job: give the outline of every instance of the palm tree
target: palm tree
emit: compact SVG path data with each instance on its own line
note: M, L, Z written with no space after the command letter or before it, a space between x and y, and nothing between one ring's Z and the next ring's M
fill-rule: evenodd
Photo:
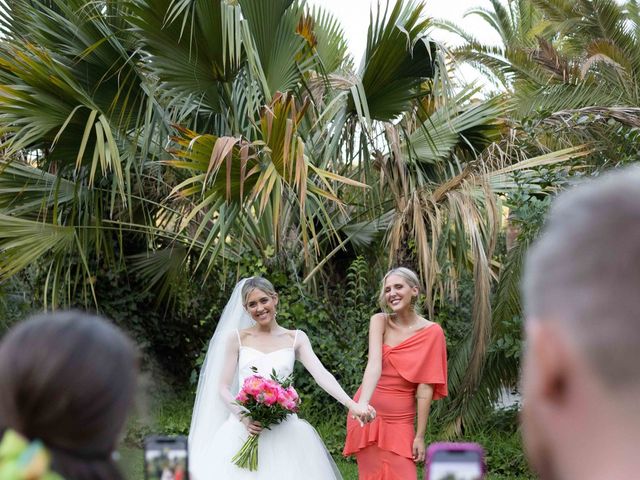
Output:
M516 115L518 119L542 118L554 121L556 112L564 121L569 129L593 119L597 124L609 118L627 127L634 123L624 120L637 115L638 95L639 42L638 9L637 2L633 0L621 5L613 0L584 1L568 2L552 0L510 0L505 3L498 0L492 0L492 9L471 9L467 15L479 15L500 35L503 45L496 47L484 45L459 27L441 22L444 27L461 35L465 43L451 52L461 61L469 61L513 93L517 106ZM628 108L626 119L607 108ZM592 118L584 118L583 108L597 107ZM575 118L566 122L572 114Z
M0 81L2 85L0 115L3 132L2 211L0 222L3 233L0 243L3 252L0 269L3 275L9 275L36 261L47 273L45 290L52 291L51 304L58 304L62 284L73 283L91 297L93 287L89 265L91 257L115 263L114 246L121 234L113 220L131 222L142 213L136 200L145 186L144 167L137 152L149 150L152 137L139 135L145 118L154 116L154 107L150 97L145 94L145 77L135 61L135 38L124 24L125 6L113 3L104 6L80 1L11 2L10 19L4 18L4 36L0 50ZM85 281L71 280L83 275Z
M210 2L191 0L119 0L88 2L77 0L15 0L2 27L7 34L0 42L0 118L3 157L0 178L0 279L35 264L44 272L47 305L68 304L79 292L99 306L94 288L100 269L123 265L148 277L148 288L170 296L174 279L198 271L211 272L220 260L233 264L249 253L277 262L281 268L312 281L329 268L336 254L348 247L356 252L383 242L390 264L409 263L419 270L425 286L427 308L456 295L458 278L466 271L475 279L474 318L467 348L456 353L455 390L470 396L479 383L490 332L492 263L500 213L498 195L514 187L511 172L563 161L585 153L579 148L537 151L513 148L512 136L524 137L503 120L513 106L502 96L478 102L471 88L453 94L447 82L449 72L440 49L426 37L430 24L422 3L400 0L372 15L362 67L355 71L340 27L328 13L293 0L249 0ZM460 419L460 408L454 405L453 418Z
M498 33L502 41L500 46L486 45L455 25L439 22L441 26L459 34L466 41L462 46L450 50L456 59L474 65L505 92L505 100L510 106L508 123L513 127L515 143L503 147L512 150L508 155L528 157L540 151L552 152L575 145L587 145L591 152L576 163L581 174L637 158L637 128L640 111L637 97L638 33L638 9L636 1L621 5L609 0L586 1L491 0L491 9L474 8L467 13L479 16ZM473 423L497 397L501 388L513 388L517 386L520 359L503 348L506 339L518 341L521 312L518 286L523 255L529 242L534 239L543 218L537 214L525 223L514 221L520 232L516 246L508 251L499 269L493 302L492 329L482 375L478 378L477 389L460 390L458 378L465 376L466 362L452 361L451 366L453 389L452 401L443 414L452 433L459 432L464 422ZM535 173L528 172L523 177L530 186L522 189L531 193L525 203L528 211L554 190L536 187ZM507 204L518 189L503 190ZM471 349L474 341L467 339L463 349ZM557 176L561 177L567 173L559 170Z

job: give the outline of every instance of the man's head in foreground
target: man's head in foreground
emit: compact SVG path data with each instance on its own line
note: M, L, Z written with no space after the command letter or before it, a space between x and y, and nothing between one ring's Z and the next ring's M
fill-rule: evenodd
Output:
M640 478L640 380L640 168L628 168L582 184L560 195L554 202L541 237L528 252L523 281L527 342L523 372L523 422L525 446L531 462L543 480L571 480Z

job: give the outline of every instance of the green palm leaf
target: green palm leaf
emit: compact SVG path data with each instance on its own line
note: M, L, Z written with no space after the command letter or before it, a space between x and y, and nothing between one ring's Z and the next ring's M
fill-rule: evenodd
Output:
M130 20L143 40L143 48L149 55L147 65L162 83L165 95L172 97L178 96L183 99L194 96L205 106L212 111L218 111L222 107L220 103L220 92L221 84L232 80L238 71L242 58L239 8L222 1L166 0L157 1L143 0L135 0Z
M419 88L425 80L435 77L436 51L435 44L426 40L425 35L430 21L422 17L424 5L398 0L390 12L388 3L384 13L379 7L375 20L372 13L368 34L366 50L360 73L361 89L354 91L347 110L353 113L360 111L362 116L377 120L388 121L407 111L413 100L423 94Z

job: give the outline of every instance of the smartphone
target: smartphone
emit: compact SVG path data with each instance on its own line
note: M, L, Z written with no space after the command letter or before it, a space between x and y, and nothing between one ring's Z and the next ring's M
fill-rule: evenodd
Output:
M183 436L150 436L145 438L144 446L145 480L188 480L188 452L187 437Z
M429 446L426 457L425 480L481 480L485 478L486 468L484 450L479 444L473 443L437 442Z

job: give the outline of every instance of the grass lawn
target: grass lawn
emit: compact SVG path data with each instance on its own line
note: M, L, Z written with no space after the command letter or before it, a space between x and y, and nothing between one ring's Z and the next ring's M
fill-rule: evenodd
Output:
M120 463L122 468L125 473L128 480L144 480L143 465L143 454L141 448L124 445L119 449L120 457ZM336 463L343 476L343 480L358 480L357 467L355 463L341 458L336 458ZM487 475L487 480L513 480L514 476L491 474ZM420 469L420 474L418 478L422 478L422 469ZM515 477L518 478L531 478L529 477Z
M143 453L141 446L144 436L155 433L161 433L165 435L186 435L189 429L192 398L177 397L163 398L149 409L146 416L132 417L128 426L126 439L119 451L121 468L129 480L144 480ZM535 476L527 466L523 451L521 435L517 430L516 417L517 411L504 410L487 417L483 429L476 432L469 432L463 441L474 441L483 445L486 451L489 473L485 480L534 480ZM328 449L335 454L334 459L344 480L357 480L357 467L354 461L347 460L339 455L344 441L344 432L340 429L343 425L342 419L326 418L324 423L320 420L312 421ZM440 440L436 433L427 438L429 442ZM418 478L424 478L420 468Z
M144 480L143 457L143 451L139 448L126 445L122 445L119 450L120 456L120 465L128 480ZM342 474L344 480L357 480L357 467L355 463L342 459L337 459L336 463Z
M119 450L120 456L120 465L128 480L144 480L143 459L143 451L139 448L126 445L122 445ZM344 480L358 480L356 463L342 458L336 458L335 460Z

